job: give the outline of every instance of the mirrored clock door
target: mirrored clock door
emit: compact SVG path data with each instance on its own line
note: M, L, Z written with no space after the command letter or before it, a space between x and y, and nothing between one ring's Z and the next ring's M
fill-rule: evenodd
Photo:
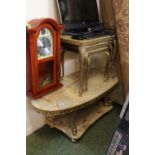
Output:
M54 74L55 67L54 54L54 45L53 47L54 42L53 37L54 33L52 33L51 29L43 27L39 32L37 40L37 49L38 67L38 77L39 89L43 88L50 85L54 84L54 79L55 81Z
M47 28L42 28L39 33L37 40L38 54L38 59L42 59L46 58L50 56L53 56L54 52L53 51L53 36L51 31Z

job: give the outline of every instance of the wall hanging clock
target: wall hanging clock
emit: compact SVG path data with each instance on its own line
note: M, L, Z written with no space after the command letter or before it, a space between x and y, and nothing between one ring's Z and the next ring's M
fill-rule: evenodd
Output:
M33 98L38 98L51 91L62 86L60 82L60 37L61 29L64 28L55 21L55 20L48 18L45 18L41 19L35 19L28 22L29 26L26 30L26 81L26 90L27 96L29 96Z

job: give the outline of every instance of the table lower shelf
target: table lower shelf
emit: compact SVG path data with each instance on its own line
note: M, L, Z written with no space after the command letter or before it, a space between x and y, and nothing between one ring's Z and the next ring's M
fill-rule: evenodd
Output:
M111 105L107 105L101 101L97 101L99 102L95 104L81 110L77 111L67 114L59 116L53 117L47 117L47 124L51 127L53 127L61 131L67 135L69 137L70 137L73 142L76 142L87 130L95 121L105 114L111 110L112 110L113 106Z

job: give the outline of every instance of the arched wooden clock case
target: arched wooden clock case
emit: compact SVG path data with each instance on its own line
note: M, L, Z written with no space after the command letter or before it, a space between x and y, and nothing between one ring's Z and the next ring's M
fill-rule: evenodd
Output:
M36 19L32 20L28 23L30 27L26 31L26 92L27 96L34 98L38 98L51 91L62 86L60 82L60 34L61 30L63 27L58 24L55 20L49 18L45 18L43 19Z

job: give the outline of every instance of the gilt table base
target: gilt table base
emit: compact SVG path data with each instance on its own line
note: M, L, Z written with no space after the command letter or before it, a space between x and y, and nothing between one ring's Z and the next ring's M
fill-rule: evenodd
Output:
M76 142L79 138L83 137L82 136L93 123L102 116L106 113L112 110L113 106L108 104L108 105L102 101L97 101L99 102L95 104L81 110L77 111L67 114L59 116L53 117L47 117L47 124L51 127L53 127L61 131L67 135L69 137L70 137L73 142Z

